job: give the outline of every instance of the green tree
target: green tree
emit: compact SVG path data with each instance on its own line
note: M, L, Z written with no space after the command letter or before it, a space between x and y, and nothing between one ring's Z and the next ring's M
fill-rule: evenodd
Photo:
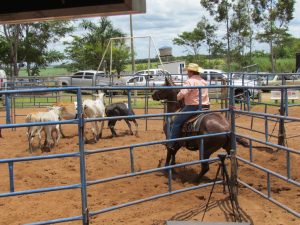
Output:
M120 74L120 73L126 69L126 64L127 64L129 59L131 55L129 47L127 47L123 42L118 46L114 47L113 50L113 70L114 68L119 76Z
M18 49L21 37L22 37L21 28L22 27L18 24L16 25L4 24L6 25L2 25L4 36L5 39L9 47L9 71L10 71L9 75L17 76L19 71L18 62Z
M26 24L6 25L2 25L3 31L3 35L0 36L2 41L4 45L10 47L5 51L8 51L8 57L5 61L9 66L10 74L17 77L20 69L18 65L26 62L27 69L28 75L39 75L39 68L44 68L50 63L61 60L63 58L63 54L53 50L48 50L48 44L52 42L56 42L67 33L72 31L72 27L69 26L67 21L55 21L51 22L47 22Z
M214 1L208 0L201 0L200 3L210 14L210 15L214 17L215 21L219 22L217 23L224 22L226 26L226 34L225 34L227 45L227 61L226 59L228 70L230 70L231 58L230 54L231 50L231 41L230 24L229 15L231 14L232 4L235 0L212 0Z
M251 56L252 46L253 32L251 26L252 22L251 17L251 11L252 9L248 0L237 0L233 5L233 14L230 21L231 26L230 31L232 35L232 56L236 62L238 62L240 68L245 65L249 64L249 60L245 56L248 48L250 51L250 56ZM251 64L251 57L250 61Z
M83 20L79 27L84 29L87 33L81 37L77 36L73 36L73 40L70 42L64 42L67 46L66 50L68 57L72 62L69 69L71 70L75 70L87 68L94 69L98 68L99 63L106 49L109 42L110 38L117 37L123 37L126 35L119 29L115 28L110 20L106 17L101 17L97 24L87 20ZM113 53L113 69L119 70L124 68L125 61L128 59L127 55L128 49L125 45L125 41L115 40L113 46L114 44ZM105 60L108 66L110 63L110 55L106 53Z
M0 36L0 68L2 68L6 70L7 71L9 70L8 65L10 65L10 56L9 58L10 47L6 39L4 38L6 37Z
M198 28L196 29L203 30L207 47L208 49L209 61L210 61L212 49L214 44L216 41L216 35L215 33L218 27L210 23L206 17L202 17L202 19L198 22L197 27Z
M219 57L223 57L226 53L227 52L226 47L226 43L225 45L222 41L216 40L213 43L212 41L211 50L211 56L215 58Z
M27 24L21 24L24 38L20 44L19 53L19 57L21 61L26 62L26 68L28 76L39 75L40 69L45 68L50 64L64 59L64 54L52 49L48 49L49 43L54 43L71 31L73 31L73 27L68 25L70 24L66 21L52 21L48 22Z
M88 54L86 45L85 41L82 37L71 35L73 41L69 42L64 42L65 46L66 44L67 46L65 50L67 56L71 61L71 62L67 64L67 66L68 70L72 71L79 70L87 68L96 68L91 66L93 63L88 62L89 57L87 57Z
M253 14L254 22L260 26L262 31L258 33L257 38L260 42L267 43L269 44L270 52L270 60L272 67L272 72L275 72L275 62L274 45L279 45L287 34L288 26L289 22L293 19L293 15L295 2L294 0L252 0L252 4L254 5L254 10Z
M183 32L182 34L178 35L178 37L173 39L173 43L176 45L185 47L187 52L192 54L196 57L199 53L200 48L204 42L205 40L205 32L197 26L192 32Z

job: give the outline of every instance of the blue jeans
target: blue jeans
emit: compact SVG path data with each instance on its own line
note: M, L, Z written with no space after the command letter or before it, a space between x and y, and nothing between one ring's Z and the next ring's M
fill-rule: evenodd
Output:
M176 115L174 119L171 131L170 139L179 138L181 134L181 129L183 124L190 118L196 114L198 113L196 112L192 114L184 114ZM182 110L181 112L184 112L197 111L199 107L198 105L186 105ZM168 144L169 147L173 147L175 144L175 142L172 142Z

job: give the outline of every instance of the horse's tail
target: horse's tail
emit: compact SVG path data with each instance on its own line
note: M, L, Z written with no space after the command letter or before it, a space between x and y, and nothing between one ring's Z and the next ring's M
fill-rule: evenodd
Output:
M228 155L231 149L232 149L231 140L231 135L229 134L225 135L227 136L227 142L223 147L228 153ZM237 143L238 143L245 147L249 147L250 146L248 142L243 138L239 137L236 137L236 139Z
M240 144L245 147L249 147L250 146L248 142L243 138L239 137L236 137L236 141Z

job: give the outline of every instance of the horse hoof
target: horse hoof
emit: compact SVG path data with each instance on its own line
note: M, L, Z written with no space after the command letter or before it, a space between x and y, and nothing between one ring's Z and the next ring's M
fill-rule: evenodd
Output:
M202 179L197 177L198 178L195 178L191 181L194 183L199 184L200 183Z

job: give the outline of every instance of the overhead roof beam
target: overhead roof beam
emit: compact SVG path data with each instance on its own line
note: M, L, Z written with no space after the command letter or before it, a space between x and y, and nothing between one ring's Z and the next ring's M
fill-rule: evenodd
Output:
M4 24L7 23L27 23L37 21L60 19L71 19L87 17L105 16L118 15L142 13L146 13L146 0L44 0L40 1L32 0L10 0L8 1L3 1L0 10L0 23Z

